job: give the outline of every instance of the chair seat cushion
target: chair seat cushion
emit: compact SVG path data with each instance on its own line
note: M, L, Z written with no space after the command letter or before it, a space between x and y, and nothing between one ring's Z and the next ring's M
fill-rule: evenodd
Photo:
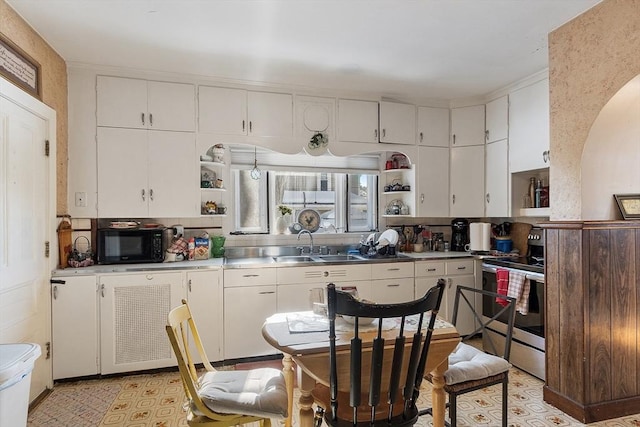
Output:
M450 385L493 376L509 370L511 364L503 358L486 353L474 347L460 342L448 358L449 367L444 375L446 384Z
M215 412L269 417L270 418L283 418L287 416L287 392L283 375L281 371L271 368L262 368L253 370L233 371L215 371L205 373L200 379L199 396L208 408Z

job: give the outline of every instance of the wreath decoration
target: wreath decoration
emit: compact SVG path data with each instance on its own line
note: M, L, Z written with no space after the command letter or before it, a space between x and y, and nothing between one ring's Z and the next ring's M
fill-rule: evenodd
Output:
M321 132L316 132L311 138L307 146L311 149L317 149L321 147L326 147L328 144L328 137L324 134Z

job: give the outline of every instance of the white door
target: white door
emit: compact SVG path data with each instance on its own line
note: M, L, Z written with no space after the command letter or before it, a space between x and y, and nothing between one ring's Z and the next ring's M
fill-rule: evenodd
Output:
M482 217L484 214L484 145L460 147L451 147L451 172L450 184L451 188L450 205L450 215L453 217Z
M223 360L223 303L222 270L207 270L205 271L187 271L187 296L189 305L207 356L210 362ZM193 356L197 358L197 350L191 341Z
M417 197L417 216L424 217L446 217L449 213L449 147L425 147L419 147L419 163L417 185L418 190Z
M97 76L97 126L119 127L130 128L147 128L149 118L147 112L147 82L144 80L105 76Z
M149 118L148 129L162 130L185 131L195 131L195 119L196 115L195 106L195 87L189 84L150 81L147 83L148 95L148 101L147 99Z
M340 99L338 102L338 137L339 141L357 142L365 142L378 143L378 103L373 101L365 101Z
M468 146L473 145L483 145L485 142L485 105L478 105L465 107L451 109L451 119L452 147Z
M55 221L55 194L51 193L55 182L55 150L50 158L45 155L45 141L51 134L55 135L55 113L51 110L4 80L0 78L0 234L2 238L0 245L0 343L32 342L39 344L43 354L36 362L32 377L30 398L32 400L47 388L52 386L51 361L46 359L47 344L51 339L51 303L48 280L51 269L57 262L45 257L45 242L50 241L50 251L55 254L56 242L51 239Z
M444 147L449 147L450 121L450 114L449 109L445 108L427 107L418 107L417 112L418 117L417 122L418 129L417 136L417 140L418 144L422 145Z
M199 92L198 97L199 109L198 128L199 132L213 133L229 135L247 135L248 124L247 117L247 91L239 89L199 86Z
M291 137L293 134L293 99L291 94L257 92L248 91L248 100L249 136L264 136Z
M485 216L490 217L505 217L509 216L509 184L507 139L503 139L486 145L486 161L485 168L486 184L485 207Z

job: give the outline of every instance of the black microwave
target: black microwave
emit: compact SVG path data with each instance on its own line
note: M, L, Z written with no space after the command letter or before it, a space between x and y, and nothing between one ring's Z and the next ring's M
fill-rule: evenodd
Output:
M97 238L97 258L98 264L146 263L163 262L164 252L162 245L162 234L163 232L161 228L151 229L98 229Z

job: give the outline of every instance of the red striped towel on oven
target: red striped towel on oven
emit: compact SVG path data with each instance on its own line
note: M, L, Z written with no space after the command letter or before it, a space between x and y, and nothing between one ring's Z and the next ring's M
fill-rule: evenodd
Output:
M500 268L496 268L497 294L508 296L509 286L509 270ZM496 296L496 303L501 304L499 305L505 306L509 303L507 300Z
M516 299L516 311L523 315L528 314L529 302L530 282L526 277L524 272L509 270L509 286L507 295Z

